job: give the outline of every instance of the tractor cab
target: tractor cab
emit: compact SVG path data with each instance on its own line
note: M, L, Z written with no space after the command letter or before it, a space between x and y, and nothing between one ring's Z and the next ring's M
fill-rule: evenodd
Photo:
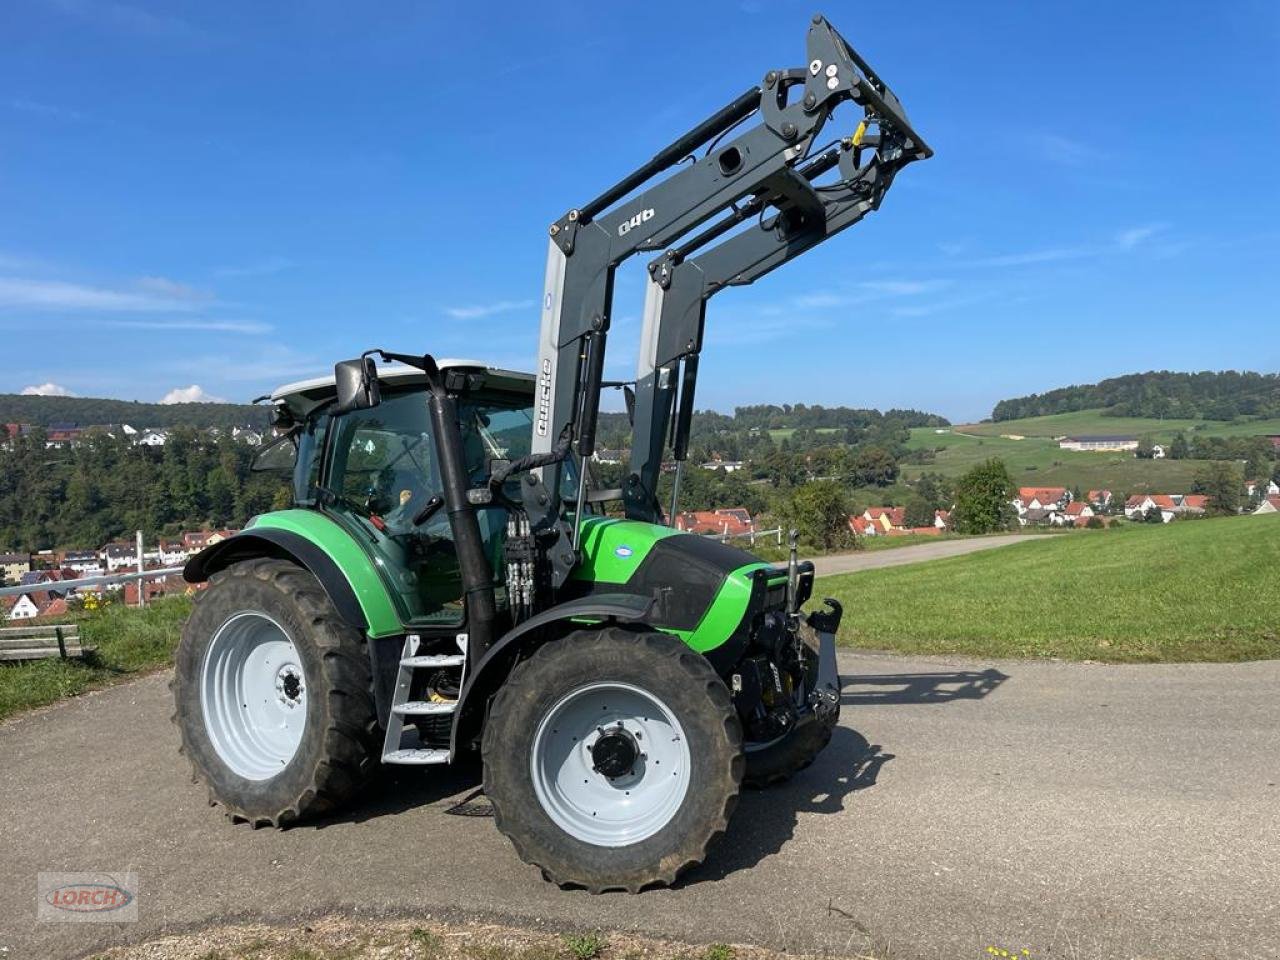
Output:
M272 393L273 419L283 434L259 455L260 462L291 470L294 506L321 511L368 550L406 625L426 627L450 625L461 629L465 618L462 578L452 529L444 505L444 481L426 396L426 375L410 367L395 365L376 370L377 402L343 405L336 377L317 378L283 386ZM495 466L529 455L534 412L532 375L484 367L477 362L445 359L439 363L440 370L466 370L474 383L457 401L457 421L468 488L483 488ZM518 477L505 481L503 494L474 511L500 606L505 606L503 552L509 514L506 504L518 493ZM577 482L576 464L571 464L562 481L565 498L573 498Z

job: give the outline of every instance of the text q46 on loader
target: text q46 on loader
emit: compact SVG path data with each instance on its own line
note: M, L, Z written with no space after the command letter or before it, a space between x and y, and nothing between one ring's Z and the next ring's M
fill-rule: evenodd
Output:
M356 801L378 764L438 765L479 753L498 828L551 880L599 891L670 884L724 833L742 783L767 785L807 765L828 742L840 710L834 646L840 606L804 612L814 585L810 562L773 567L734 547L671 529L689 434L708 299L725 287L748 284L876 211L901 167L931 155L891 89L819 15L810 24L804 64L776 70L615 185L551 223L536 375L380 348L336 365L334 376L283 386L270 397L279 438L260 458L292 467L293 507L257 517L245 531L196 555L184 571L188 581L209 582L183 632L173 686L183 749L212 796L234 819L280 827ZM631 460L621 489L595 490L590 478L616 267L626 258L650 251L640 357L633 391ZM664 461L676 463L672 503L658 503L658 481ZM824 139L841 105L852 121Z

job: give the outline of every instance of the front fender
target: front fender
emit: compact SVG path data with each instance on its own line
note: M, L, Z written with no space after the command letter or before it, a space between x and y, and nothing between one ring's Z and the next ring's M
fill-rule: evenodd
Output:
M505 679L522 653L558 635L574 620L632 623L644 622L656 603L652 597L619 593L591 595L556 605L524 621L499 639L474 666L460 695L451 741L452 756L457 757L459 746L469 743L481 730L488 701Z

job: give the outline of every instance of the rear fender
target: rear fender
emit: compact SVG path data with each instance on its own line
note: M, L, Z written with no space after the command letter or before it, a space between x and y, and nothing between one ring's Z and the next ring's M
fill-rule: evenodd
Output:
M184 569L184 579L192 583L204 582L214 573L237 561L264 556L287 559L309 570L322 585L342 618L372 638L403 634L402 622L391 596L364 548L334 521L315 511L295 509L265 514L257 518L253 525L235 536L207 548L189 560Z
M334 560L313 542L295 533L277 529L266 529L261 531L246 531L206 548L189 560L183 569L183 578L190 583L204 583L215 573L241 561L263 557L291 560L312 573L320 583L342 619L363 633L368 629L368 621L347 578Z
M474 666L461 693L452 733L451 748L456 759L460 747L464 747L481 733L487 713L488 703L517 663L542 644L584 626L576 621L637 624L645 622L654 605L653 597L619 594L597 594L569 601L550 608L526 620L504 635Z

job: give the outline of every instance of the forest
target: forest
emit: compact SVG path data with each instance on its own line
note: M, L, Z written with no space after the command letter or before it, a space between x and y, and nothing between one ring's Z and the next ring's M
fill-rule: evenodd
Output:
M996 422L1102 408L1110 416L1230 421L1240 417L1270 418L1280 416L1280 374L1228 371L1187 372L1153 371L1107 379L1095 384L1070 386L1024 397L1002 400L993 409L992 418Z
M289 491L284 475L249 471L257 448L223 435L216 438L188 427L174 429L164 447L137 445L102 434L89 436L73 447L45 449L45 431L40 427L0 448L0 552L15 550L27 552L54 547L98 548L108 541L142 531L149 542L189 529L239 527L255 514L288 504Z

